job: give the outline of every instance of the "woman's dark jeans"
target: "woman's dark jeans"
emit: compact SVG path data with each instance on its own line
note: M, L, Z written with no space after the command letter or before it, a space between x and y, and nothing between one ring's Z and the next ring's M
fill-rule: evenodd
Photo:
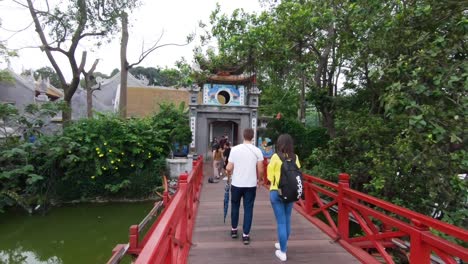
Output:
M239 219L239 215L240 201L243 196L244 215L243 226L243 233L247 235L250 233L251 226L252 224L254 203L256 195L256 191L257 187L241 187L231 186L231 222L232 228L236 229L238 225Z

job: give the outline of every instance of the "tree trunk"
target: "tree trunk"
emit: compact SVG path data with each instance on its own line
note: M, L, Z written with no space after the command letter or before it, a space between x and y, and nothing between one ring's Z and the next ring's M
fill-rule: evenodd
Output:
M327 132L331 139L336 137L336 131L334 123L334 116L332 112L326 107L324 107L321 111L323 116L322 123L323 121L322 125L327 129Z
M100 60L96 59L91 68L88 72L87 72L83 70L83 74L85 78L86 99L87 103L87 117L92 119L93 115L92 108L93 104L92 99L92 95L95 89L92 88L93 82L92 84L92 80L94 80L93 74L99 61Z
M333 78L332 74L327 75L327 71L329 58L333 47L333 40L335 36L335 29L333 24L331 24L328 29L328 40L327 38L328 45L324 49L320 55L317 70L314 77L314 82L317 89L322 90L326 89L327 96L333 97L333 85L328 85L333 82L328 82L327 78ZM336 133L334 123L333 104L332 100L324 100L319 106L321 112L323 117L322 121L322 125L327 129L328 135L332 138L336 137Z
M71 100L67 100L65 99L64 101L66 105L66 107L62 112L62 124L64 127L68 125L71 122L72 118L72 107Z
M87 109L87 116L88 118L92 118L93 117L92 108L92 91L91 89L87 89L86 92Z
M128 71L127 52L127 48L129 36L128 29L128 16L126 12L123 12L121 17L122 21L122 29L121 48L120 52L121 60L121 74L120 91L119 110L121 118L126 118L127 114L127 81Z
M301 84L300 97L300 108L299 121L305 125L305 110L306 112L305 96L306 78L304 70L302 49L303 51L303 44L301 40L299 43L299 49L298 51L300 67L300 80Z
M305 126L305 114L306 110L305 95L306 77L304 71L304 70L301 66L301 83L300 102L300 122L304 124Z
M74 56L79 42L82 38L82 34L85 29L88 17L87 16L87 8L86 1L82 0L77 0L77 7L80 15L77 21L77 25L71 40L68 51L63 50L59 45L56 47L52 47L47 39L38 16L39 11L35 9L32 0L27 0L27 5L34 22L36 32L37 32L42 43L41 50L45 52L50 62L58 76L64 92L64 100L69 107L68 110L63 111L62 116L63 124L66 125L71 119L72 114L71 111L71 100L75 92L79 85L79 79L86 61L86 53L84 50L80 64L79 66ZM72 81L68 84L51 51L60 52L67 58L71 68L72 74Z

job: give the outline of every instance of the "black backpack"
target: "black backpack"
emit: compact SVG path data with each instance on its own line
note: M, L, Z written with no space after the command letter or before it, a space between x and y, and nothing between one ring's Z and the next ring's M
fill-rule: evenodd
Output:
M283 155L278 154L278 155L282 161L280 177L278 187L278 193L281 198L284 202L294 202L300 199L304 199L304 193L303 178L302 173L296 164L295 159L296 158L288 160L281 156Z

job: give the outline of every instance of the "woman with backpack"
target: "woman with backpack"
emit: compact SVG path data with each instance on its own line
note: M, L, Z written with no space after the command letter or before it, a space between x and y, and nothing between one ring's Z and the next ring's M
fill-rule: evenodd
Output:
M278 137L276 145L276 153L271 158L267 168L268 179L271 183L270 188L270 201L276 218L277 226L278 242L274 244L276 249L275 254L281 261L287 261L287 244L291 230L291 215L294 201L285 201L280 192L283 190L279 190L279 185L283 162L294 162L299 169L300 167L299 157L294 153L293 138L288 134L283 134Z

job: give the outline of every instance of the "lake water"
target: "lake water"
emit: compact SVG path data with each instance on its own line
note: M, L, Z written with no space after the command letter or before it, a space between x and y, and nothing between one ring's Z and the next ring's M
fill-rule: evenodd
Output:
M0 263L13 264L62 264L105 263L110 257L115 244L128 243L129 225L137 224L146 216L153 206L154 202L143 202L140 203L83 204L54 208L45 215L28 215L23 212L12 212L0 214Z

